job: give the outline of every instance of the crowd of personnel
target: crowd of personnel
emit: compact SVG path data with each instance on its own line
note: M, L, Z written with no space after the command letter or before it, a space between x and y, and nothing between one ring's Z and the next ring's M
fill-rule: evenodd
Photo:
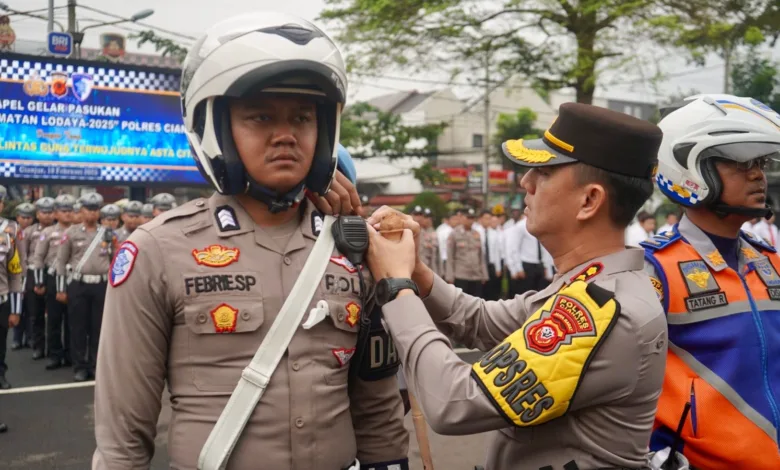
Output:
M424 263L440 276L469 294L489 300L508 299L531 290L541 290L551 282L555 272L551 256L533 235L528 232L523 212L519 208L513 207L508 218L501 205L497 205L491 210L483 210L479 214L472 208L460 208L445 216L439 226L434 229L431 209L417 206L411 211L412 218L422 227L419 254Z
M101 194L89 192L76 199L72 194L61 194L55 198L43 197L33 202L22 201L14 209L14 220L0 219L0 231L3 235L0 253L15 259L7 266L7 276L0 277L0 282L7 283L8 295L13 301L4 303L0 321L0 389L11 389L5 358L8 351L32 350L32 361L46 360L45 370L54 370L64 367L73 367L73 381L81 382L94 378L98 343L101 328L103 308L110 264L118 245L126 240L135 229L163 212L176 207L175 198L166 192L158 194L145 203L125 200L117 204L105 204ZM0 211L6 202L8 191L0 185ZM13 328L11 344L7 345L9 325Z

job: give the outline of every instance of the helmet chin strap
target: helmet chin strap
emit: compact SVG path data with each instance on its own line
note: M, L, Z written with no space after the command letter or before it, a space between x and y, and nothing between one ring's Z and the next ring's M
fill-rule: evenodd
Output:
M264 203L268 206L271 213L275 214L288 210L303 199L304 195L304 181L289 191L281 194L265 187L258 183L247 174L247 185L245 193L254 199Z
M765 208L751 208L740 206L731 206L719 201L710 206L714 212L716 212L722 219L728 215L732 214L746 216L752 218L757 218L762 217L769 220L773 214L773 212L769 205L766 205Z

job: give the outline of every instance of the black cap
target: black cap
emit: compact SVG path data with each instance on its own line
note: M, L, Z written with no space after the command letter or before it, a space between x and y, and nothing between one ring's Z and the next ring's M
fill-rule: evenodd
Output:
M626 114L600 107L579 103L564 103L559 109L559 116L541 139L531 140L511 140L504 142L502 146L505 156L515 164L526 167L549 166L577 162L581 162L606 171L639 178L651 178L654 174L658 160L657 156L662 140L662 132L659 127L651 123Z

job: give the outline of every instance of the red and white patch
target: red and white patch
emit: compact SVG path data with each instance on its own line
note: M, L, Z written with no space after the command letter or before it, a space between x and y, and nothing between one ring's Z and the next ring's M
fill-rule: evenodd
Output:
M342 348L332 349L332 352L342 367L348 364L351 359L355 353L356 349L355 347L351 348Z
M330 262L342 267L350 273L357 273L357 268L344 256L334 256L330 258Z
M112 287L117 287L128 279L132 271L137 256L139 251L137 247L133 242L125 241L119 248L113 258L109 274L109 280Z

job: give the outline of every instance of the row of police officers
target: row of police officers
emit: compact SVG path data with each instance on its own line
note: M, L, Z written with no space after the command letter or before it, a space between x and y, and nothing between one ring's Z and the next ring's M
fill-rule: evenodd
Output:
M97 349L109 265L117 245L128 238L137 227L160 213L175 207L175 197L166 193L157 194L148 204L130 200L121 208L114 204L103 204L103 197L96 193L88 193L78 199L68 194L37 199L34 204L27 202L19 204L14 210L16 221L0 219L3 235L2 251L7 273L1 280L7 292L0 295L4 316L0 320L0 327L13 326L11 350L31 348L33 361L48 358L46 369L51 370L73 365L75 381L85 381L94 376ZM12 388L5 374L7 367L5 362L7 330L2 330L0 336L0 389ZM5 202L7 190L0 186L0 200ZM10 322L3 319L10 314Z

